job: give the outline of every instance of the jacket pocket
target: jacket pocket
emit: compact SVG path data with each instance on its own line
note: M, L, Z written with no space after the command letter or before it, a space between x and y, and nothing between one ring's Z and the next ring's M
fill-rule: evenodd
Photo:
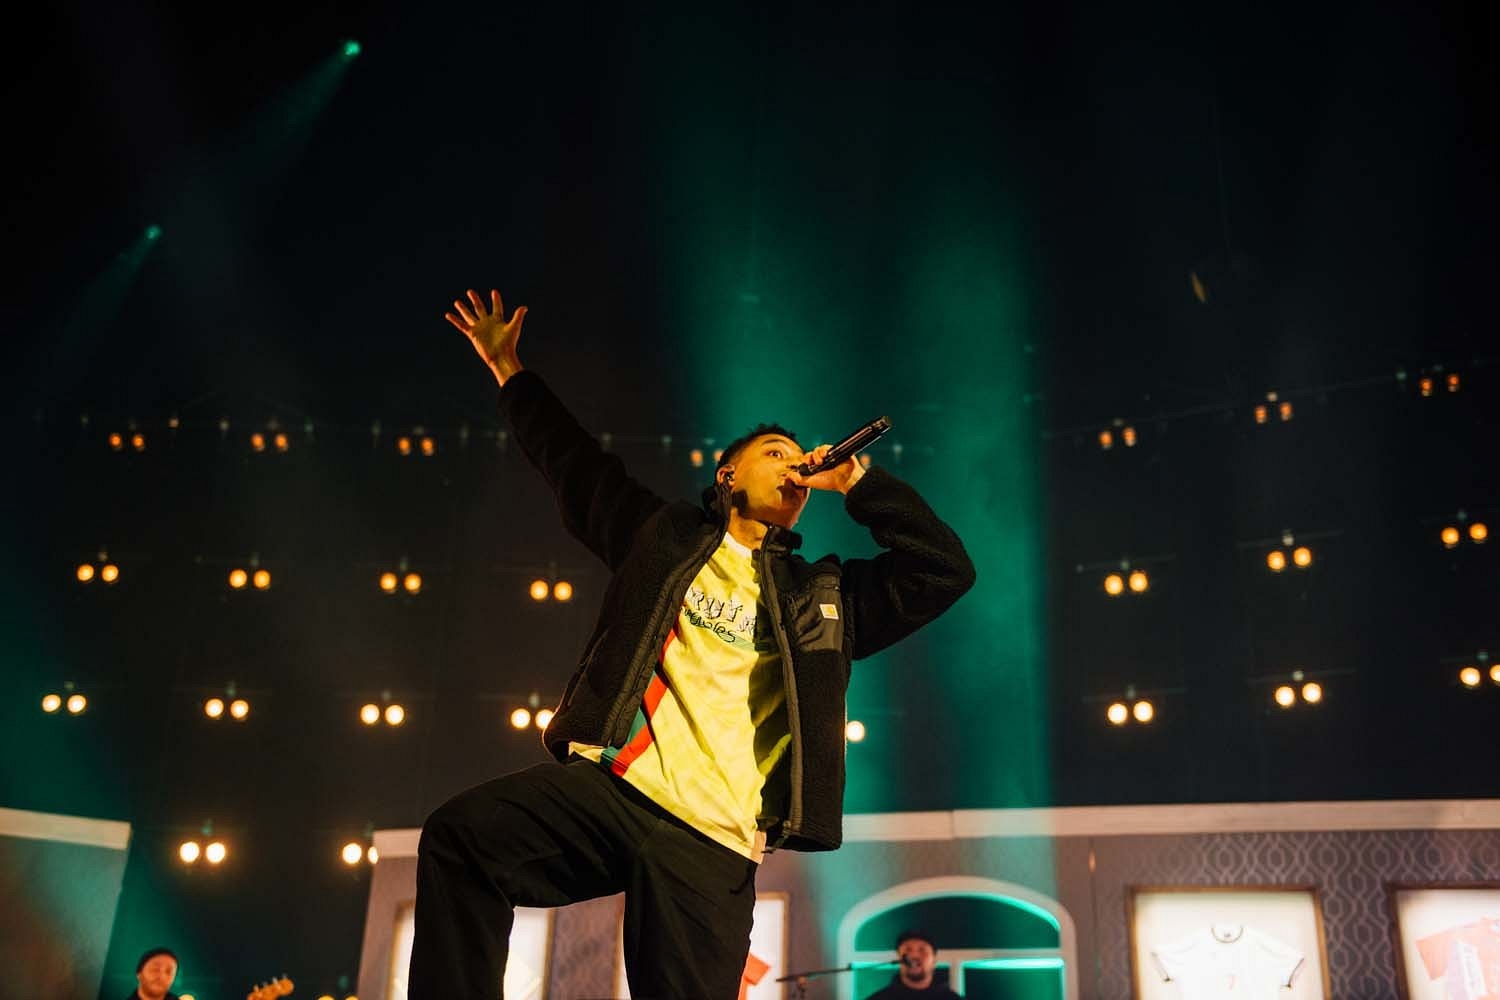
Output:
M791 609L797 648L804 651L827 651L842 652L844 629L842 596L838 584L838 577L815 577L806 589L793 594Z

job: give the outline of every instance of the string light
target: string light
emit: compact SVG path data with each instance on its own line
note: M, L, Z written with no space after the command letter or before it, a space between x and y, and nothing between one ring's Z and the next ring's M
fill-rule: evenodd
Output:
M66 700L66 708L69 713L76 716L82 713L86 710L88 702L87 698L83 695L79 693L73 693Z
M255 589L265 591L271 586L271 575L267 569L257 569L254 574L252 580Z
M211 719L219 719L223 714L225 710L225 702L220 698L214 697L207 700L204 704L204 711L206 716Z
M212 841L204 848L203 855L205 860L211 865L217 866L227 859L228 851L227 847L222 841Z
M1470 665L1462 668L1459 672L1459 679L1463 685L1472 689L1479 687L1484 677L1477 667ZM1491 673L1500 673L1500 664L1496 664Z
M1124 445L1129 448L1133 448L1137 443L1137 433L1133 426L1127 426L1123 428L1121 435Z
M394 594L398 588L398 576L393 572L383 572L379 578L379 588L384 592L388 594Z
M249 702L241 698L233 701L229 706L229 714L237 721L242 721L248 716L250 709Z
M1266 561L1269 568L1273 573L1280 573L1286 568L1286 558L1284 552L1279 550L1273 550L1267 554Z
M381 712L379 707L371 702L362 706L360 710L359 716L362 723L368 726L372 726L378 723L381 717Z
M178 855L181 861L186 864L193 864L198 860L201 854L201 846L196 840L189 840L181 843L178 849Z
M411 572L406 574L403 580L404 589L410 594L414 595L421 592L423 582L420 573Z
M850 742L858 743L863 741L867 735L867 731L864 723L858 720L849 720L846 726L846 739Z
M1104 588L1107 594L1111 596L1117 596L1123 593L1124 589L1124 579L1118 574L1112 573L1105 577L1104 584Z
M1291 708L1296 702L1296 692L1290 685L1281 685L1276 688L1274 695L1276 703L1283 708Z
M50 714L55 713L62 707L62 697L54 693L49 693L43 697L41 704L44 712Z
M95 577L95 569L93 565L88 563L83 563L78 565L76 572L77 580L82 583L88 583Z
M541 730L546 730L554 717L554 711L549 708L544 708L539 710L535 713L534 722L537 728Z
M1101 449L1107 451L1112 449L1114 442L1113 433L1107 429L1099 432L1098 441Z
M114 584L119 578L120 571L116 565L111 563L107 563L99 570L99 576L102 581L107 584Z
M541 579L536 579L531 584L529 590L529 594L534 601L546 601L551 589L546 581Z
M1129 719L1130 714L1129 709L1123 702L1114 702L1107 709L1106 716L1109 722L1114 725L1119 726L1124 725Z
M1488 534L1487 524L1480 522L1473 522L1469 528L1469 534L1470 538L1473 542L1482 544L1487 540Z
M1132 713L1137 722L1144 724L1152 722L1155 716L1155 711L1154 706L1149 700L1140 700L1135 703L1132 708Z
M406 714L403 706L397 703L394 703L387 706L384 713L385 720L387 724L393 727L397 727L403 724L406 718Z
M1300 568L1306 568L1311 565L1313 556L1309 547L1301 546L1294 550L1293 555L1293 562Z
M237 590L243 589L248 581L248 575L244 569L236 568L229 573L228 582L230 587Z
M518 707L512 711L509 718L510 724L516 730L524 730L530 725L532 717L530 710L524 707Z
M574 592L572 584L568 581L564 580L560 580L553 587L552 592L554 599L560 602L566 602L572 599Z
M1132 592L1138 593L1145 593L1149 588L1149 580L1147 574L1141 570L1136 570L1130 573L1129 582L1129 586Z
M362 859L364 854L364 850L361 844L352 841L345 844L341 851L341 857L344 863L349 867L353 867L359 864Z

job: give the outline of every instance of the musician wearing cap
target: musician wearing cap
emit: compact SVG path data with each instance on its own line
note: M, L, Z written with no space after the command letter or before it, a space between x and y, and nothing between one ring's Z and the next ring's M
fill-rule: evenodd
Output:
M176 976L179 964L177 957L170 949L163 947L154 947L145 952L139 960L136 969L137 987L126 1000L177 1000L177 995L170 992L170 988Z
M757 864L769 850L829 851L841 845L846 703L851 662L881 651L937 617L973 585L974 568L958 538L911 487L877 465L865 470L852 452L825 466L829 445L806 451L787 428L764 423L727 446L699 503L666 500L638 481L578 423L538 373L522 367L516 349L526 308L506 317L498 291L487 300L471 290L445 318L466 335L499 384L499 408L517 444L551 487L565 527L611 571L598 620L543 738L553 761L490 781L455 796L428 817L421 836L409 997L494 999L501 985L514 906L546 907L625 892L624 955L632 995L696 1000L735 997L746 967ZM867 529L881 551L871 559L803 558L795 526L812 492L839 494L848 517ZM730 377L713 391L754 393L755 389Z
M891 983L865 1000L901 1000L905 998L918 998L922 1000L937 1000L960 997L947 986L937 981L937 948L930 935L920 930L906 930L897 938L896 948L899 968Z

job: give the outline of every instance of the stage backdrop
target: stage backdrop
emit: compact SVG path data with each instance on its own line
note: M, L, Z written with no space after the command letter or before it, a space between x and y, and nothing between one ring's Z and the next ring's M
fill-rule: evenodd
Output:
M1180 995L1180 980L1166 981L1160 972L1231 959L1245 976L1290 977L1293 996L1394 1000L1409 995L1397 975L1401 933L1392 906L1399 886L1485 886L1500 882L1500 799L960 811L846 816L846 845L832 854L769 856L757 879L758 893L774 903L780 966L788 972L820 971L807 985L806 1000L860 1000L890 979L895 938L905 926L921 926L938 939L942 973L969 1000L1139 1000ZM553 911L548 956L527 958L528 968L546 967L536 1000L618 996L619 900L616 896ZM372 882L358 992L362 1000L388 1000L404 916L414 893L416 830L378 831L381 859ZM795 990L773 986L770 996L797 998ZM1471 892L1430 897L1471 901ZM1174 948L1160 963L1150 953Z
M112 927L124 875L131 826L126 823L0 808L0 970L0 997L97 1000Z

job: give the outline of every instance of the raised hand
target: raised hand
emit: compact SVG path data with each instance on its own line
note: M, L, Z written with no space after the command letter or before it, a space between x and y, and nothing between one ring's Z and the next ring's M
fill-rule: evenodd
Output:
M461 299L454 300L455 312L445 313L445 318L469 339L476 351L495 375L498 382L503 385L506 379L522 369L517 352L517 347L527 307L521 306L515 310L509 321L505 321L503 303L498 290L491 290L491 304L488 311L481 296L471 288L467 292L468 304Z

